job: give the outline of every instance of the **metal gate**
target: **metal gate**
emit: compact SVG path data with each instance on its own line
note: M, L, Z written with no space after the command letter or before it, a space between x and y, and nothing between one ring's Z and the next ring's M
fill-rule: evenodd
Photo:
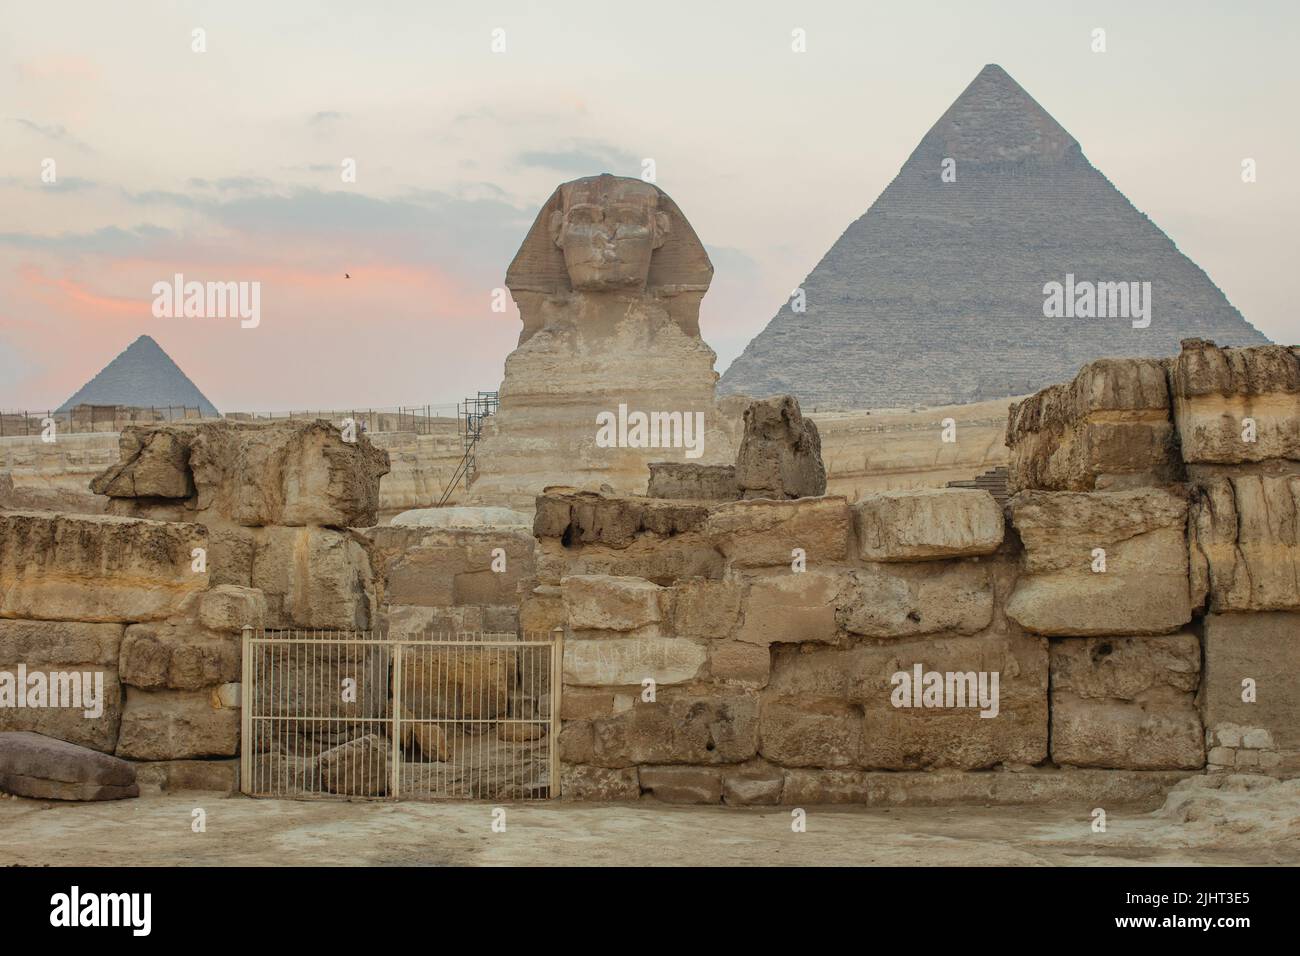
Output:
M341 798L525 800L557 797L561 632L533 635L456 634L393 638L369 632L259 631L246 627L243 633L241 791L252 796L295 798Z

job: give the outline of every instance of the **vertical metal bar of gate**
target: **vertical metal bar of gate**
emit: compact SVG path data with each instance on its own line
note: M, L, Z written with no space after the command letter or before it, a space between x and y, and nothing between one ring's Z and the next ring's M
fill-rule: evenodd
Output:
M402 643L395 643L392 648L392 687L390 723L391 743L389 793L394 800L400 798L401 758L401 728L400 724L402 703Z

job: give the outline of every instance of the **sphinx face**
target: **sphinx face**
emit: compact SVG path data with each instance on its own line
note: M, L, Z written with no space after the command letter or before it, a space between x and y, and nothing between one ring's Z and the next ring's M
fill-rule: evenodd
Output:
M640 291L645 287L654 250L662 245L668 230L667 216L658 211L658 192L651 184L616 180L611 182L579 183L564 195L564 208L553 228L555 242L562 249L572 288L581 291Z

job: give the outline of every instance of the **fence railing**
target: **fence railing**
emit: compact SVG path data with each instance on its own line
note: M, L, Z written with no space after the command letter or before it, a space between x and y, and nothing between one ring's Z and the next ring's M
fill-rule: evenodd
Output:
M252 796L295 798L344 798L516 800L543 799L559 795L558 752L561 639L559 632L532 635L456 634L394 637L368 632L259 631L246 627L243 637L241 791Z

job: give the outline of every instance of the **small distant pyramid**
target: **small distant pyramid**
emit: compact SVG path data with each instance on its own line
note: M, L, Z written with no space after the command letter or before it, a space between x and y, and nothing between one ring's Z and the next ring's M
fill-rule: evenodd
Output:
M1072 378L1080 366L1103 356L1174 356L1182 338L1197 337L1237 346L1267 343L1200 268L1086 159L1077 141L998 65L987 65L934 125L870 209L849 226L801 285L806 303L802 312L787 303L720 378L718 394L795 394L805 409L955 404L1013 396ZM1067 283L1067 274L1077 283L1151 282L1150 327L1134 329L1131 317L1045 318L1045 283Z
M199 407L202 417L219 417L218 411L156 342L150 336L141 335L59 408L60 413L82 404L145 407Z

